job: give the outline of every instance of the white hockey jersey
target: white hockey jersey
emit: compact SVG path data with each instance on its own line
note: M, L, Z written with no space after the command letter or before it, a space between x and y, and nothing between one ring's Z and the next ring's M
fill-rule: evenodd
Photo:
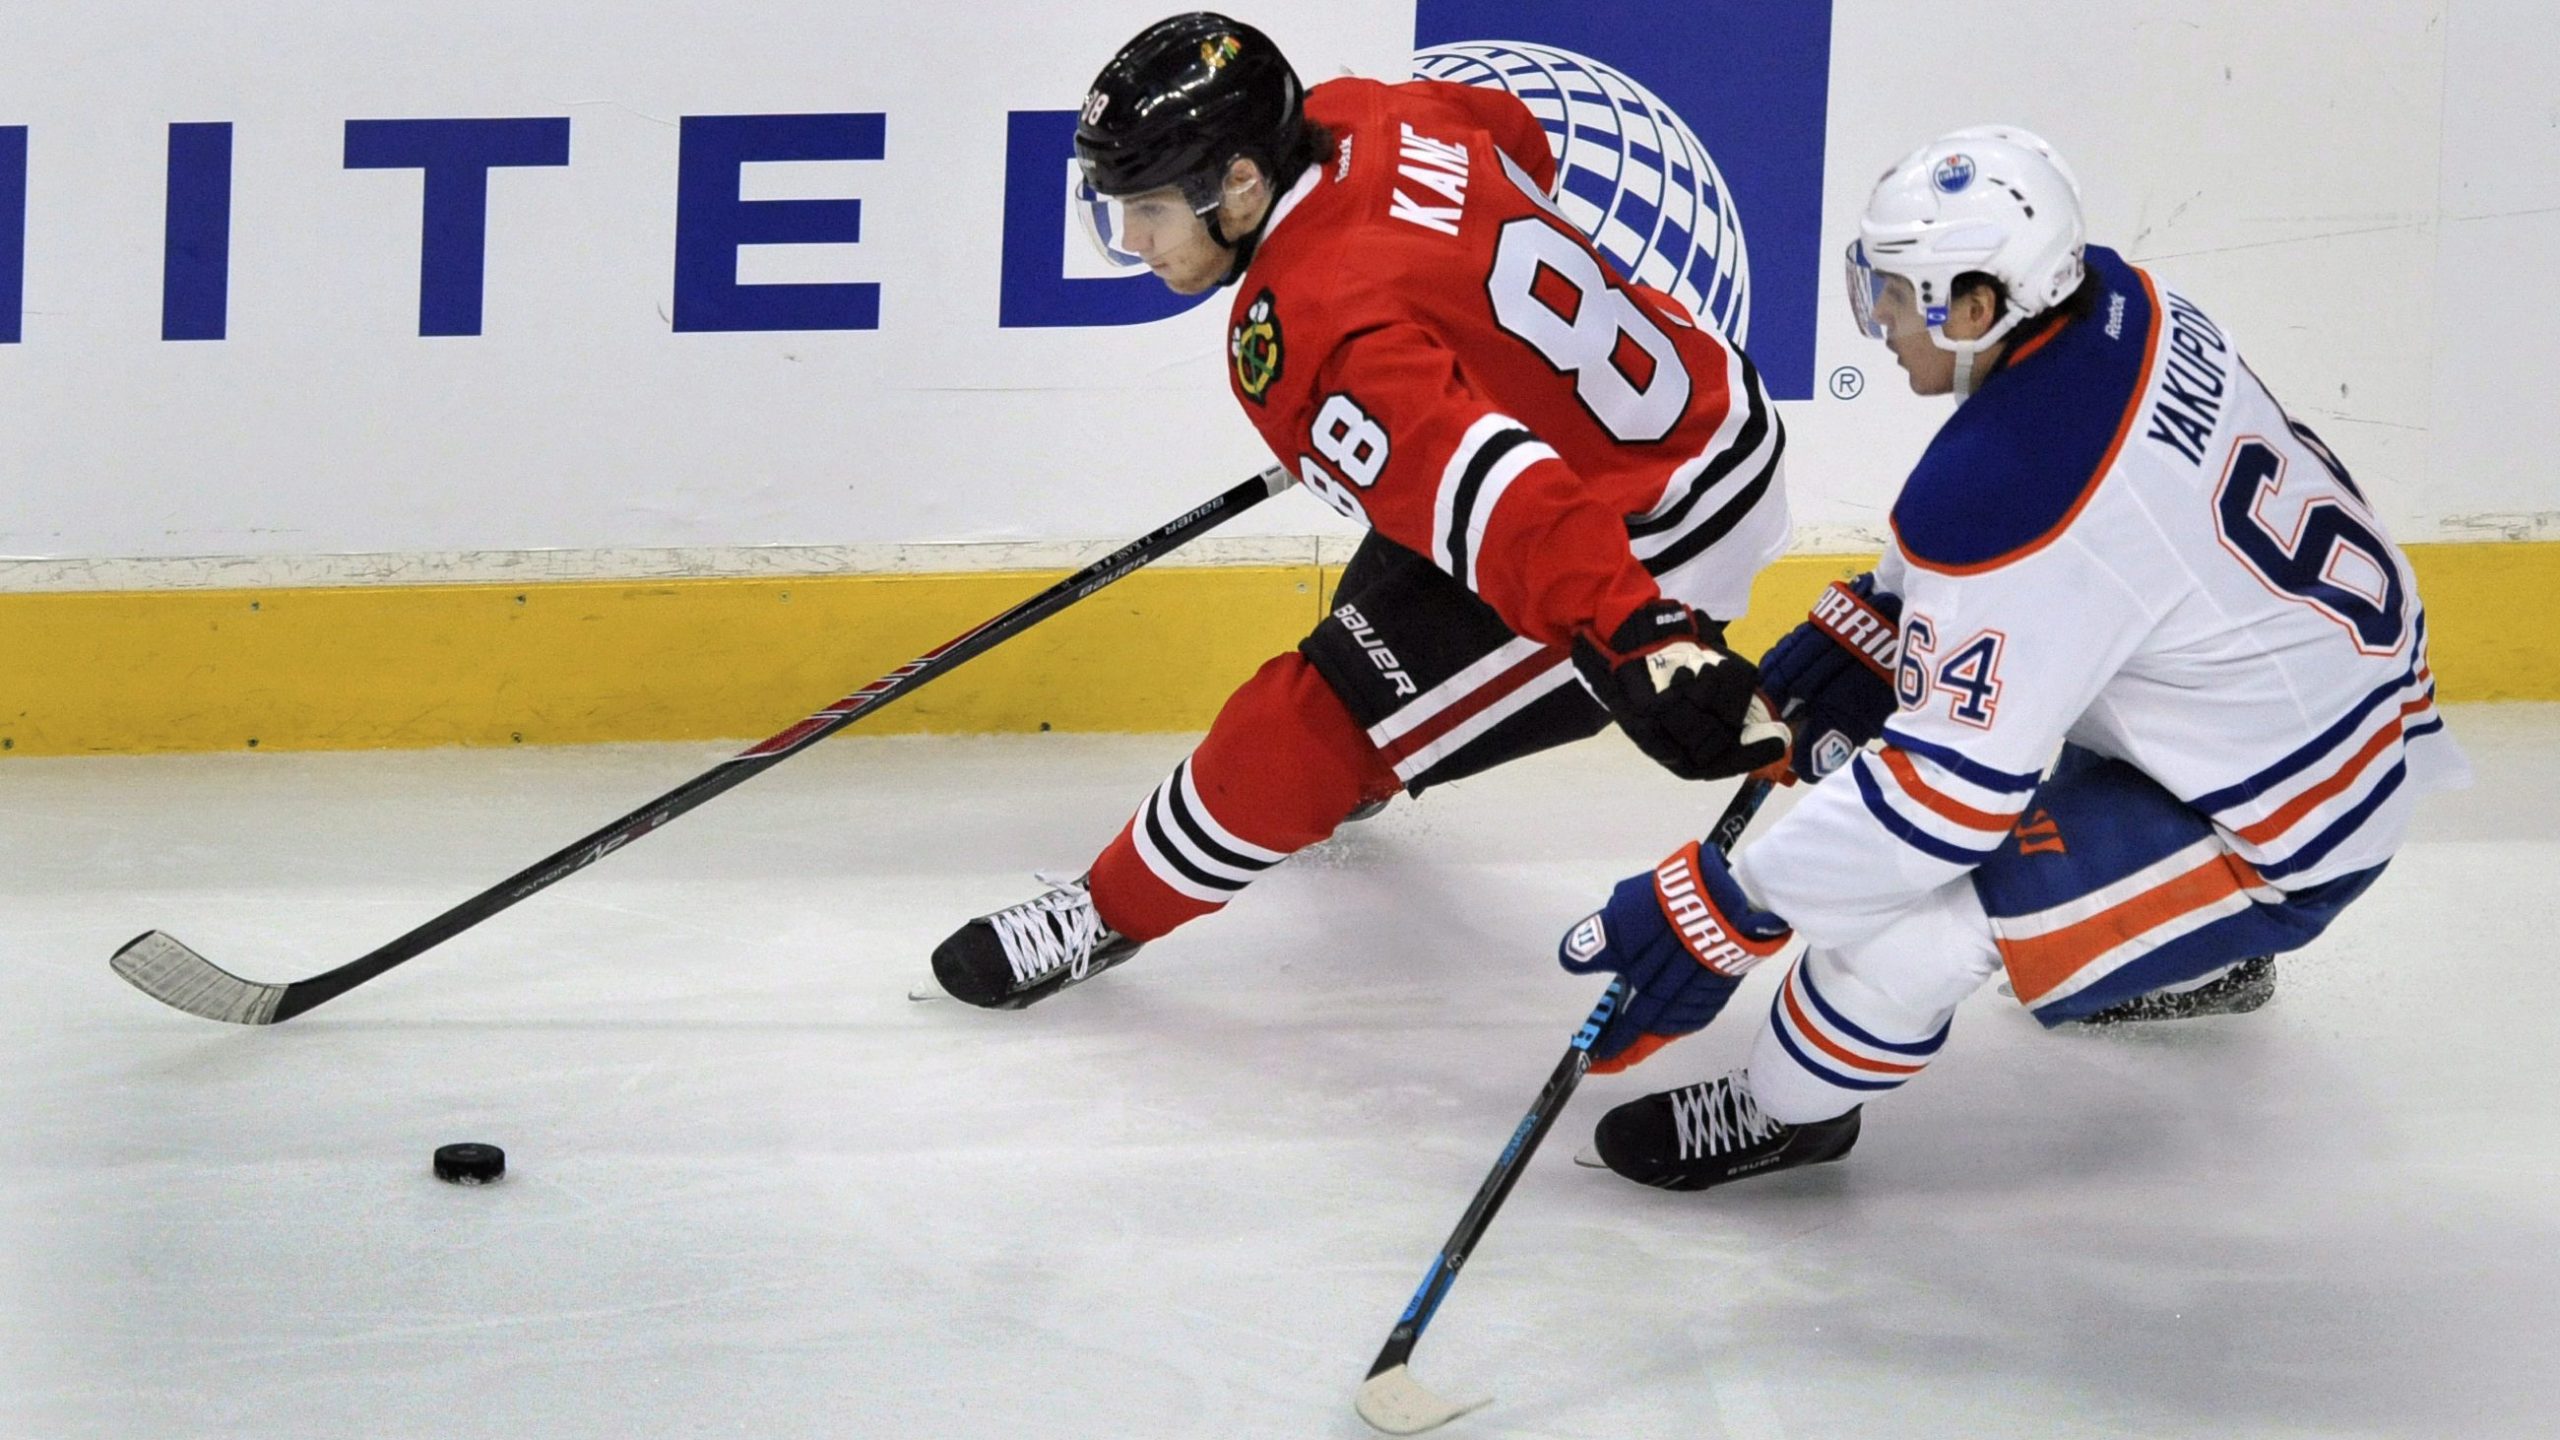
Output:
M2133 764L2206 817L2266 884L2292 891L2385 862L2398 847L2416 794L2468 782L2468 767L2435 713L2423 614L2410 568L2338 461L2309 429L2289 419L2207 315L2110 251L2090 246L2085 259L2101 285L2094 308L2022 344L1943 427L1897 498L1877 585L1903 597L1898 703L1883 743L1809 793L1736 863L1747 892L1819 944L1871 935L1920 895L1972 870L2007 840L2063 741Z

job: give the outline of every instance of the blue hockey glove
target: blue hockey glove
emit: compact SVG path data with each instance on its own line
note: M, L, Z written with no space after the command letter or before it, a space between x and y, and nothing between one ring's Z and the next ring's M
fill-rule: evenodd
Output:
M1747 970L1785 947L1793 933L1783 920L1750 904L1719 853L1694 842L1674 853L1652 871L1619 882L1605 906L1573 927L1559 944L1559 964L1573 973L1613 972L1625 978L1630 994L1591 1046L1594 1072L1612 1073L1639 1063L1670 1040L1702 1028L1719 1013Z
M1576 639L1572 655L1587 684L1628 738L1654 760L1682 779L1718 779L1749 773L1783 759L1788 732L1775 721L1758 694L1755 667L1724 646L1722 625L1673 600L1656 600L1634 613L1603 644L1586 635Z
M1901 603L1899 597L1876 590L1872 572L1848 582L1834 582L1812 608L1810 617L1773 645L1759 663L1761 687L1771 709L1789 726L1793 739L1787 764L1796 776L1817 782L1845 766L1860 748L1877 738L1897 706L1894 685Z

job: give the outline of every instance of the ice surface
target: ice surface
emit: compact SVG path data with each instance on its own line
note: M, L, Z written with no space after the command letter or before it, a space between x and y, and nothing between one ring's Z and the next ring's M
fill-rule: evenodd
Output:
M1351 1395L1411 1289L1593 998L1550 960L1555 935L1719 807L1606 738L1392 808L1093 985L1015 1015L909 1001L933 944L962 918L1028 894L1030 870L1079 868L1186 747L1181 737L836 740L434 952L288 1024L240 1030L163 1010L108 973L113 948L156 925L253 980L290 980L348 960L706 766L700 747L0 762L0 1142L0 1436L1352 1437ZM1593 1078L1451 1292L1414 1365L1435 1390L1497 1394L1452 1437L2518 1436L2547 1433L2560 1406L2560 1097L2547 1068L2560 1047L2560 706L2457 709L2481 788L2428 802L2413 845L2255 1016L2099 1034L2048 1035L1993 990L1975 997L1928 1076L1877 1105L1849 1162L1698 1197L1652 1193L1568 1161L1607 1104L1723 1068L1742 1052L1772 976L1756 975L1727 1021L1626 1076ZM508 1180L472 1191L430 1177L433 1147L464 1138L506 1146Z

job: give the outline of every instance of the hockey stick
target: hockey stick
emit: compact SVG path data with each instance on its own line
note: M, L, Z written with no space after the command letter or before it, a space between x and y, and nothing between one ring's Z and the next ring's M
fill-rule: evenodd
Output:
M638 809L561 849L402 936L341 967L288 984L258 983L231 975L164 932L148 931L117 951L110 962L115 972L153 998L194 1015L238 1024L266 1025L290 1018L362 984L555 883L1138 569L1295 483L1287 471L1275 465L932 651L924 654Z
M1408 1363L1420 1337L1531 1158L1591 1066L1590 1047L1626 995L1622 977L1612 981L1575 1036L1417 1288L1355 1396L1355 1410L1370 1426L1388 1434L1409 1435L1431 1430L1490 1402L1490 1397L1453 1403L1431 1392L1411 1376ZM1729 854L1771 788L1771 781L1746 777L1706 841L1718 851Z

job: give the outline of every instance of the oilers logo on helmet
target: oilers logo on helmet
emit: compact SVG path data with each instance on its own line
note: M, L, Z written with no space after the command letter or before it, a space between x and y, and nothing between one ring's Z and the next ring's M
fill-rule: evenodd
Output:
M1941 192L1952 194L1960 192L1973 182L1976 167L1969 156L1959 153L1945 156L1934 169L1933 182Z

